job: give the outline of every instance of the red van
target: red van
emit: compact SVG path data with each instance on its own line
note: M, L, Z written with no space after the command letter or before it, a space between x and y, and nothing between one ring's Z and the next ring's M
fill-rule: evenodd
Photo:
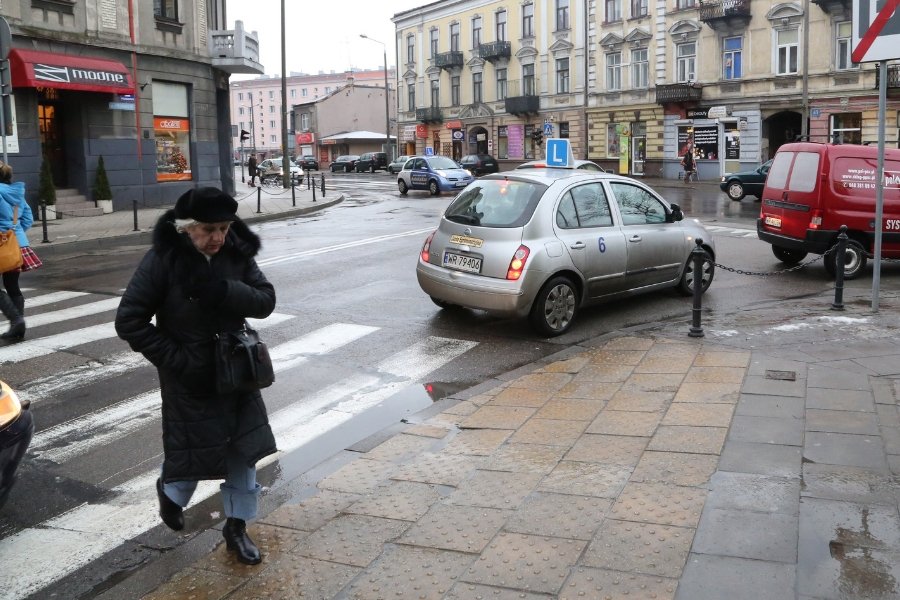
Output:
M865 269L867 254L874 253L876 194L877 146L799 142L782 145L775 156L763 190L760 216L757 223L758 238L771 244L774 255L786 264L798 264L808 253L825 254L826 271L833 276L836 270L833 252L826 254L836 243L840 225L847 225L849 238L845 258L845 279L857 277ZM900 149L885 149L882 256L888 258L900 258Z

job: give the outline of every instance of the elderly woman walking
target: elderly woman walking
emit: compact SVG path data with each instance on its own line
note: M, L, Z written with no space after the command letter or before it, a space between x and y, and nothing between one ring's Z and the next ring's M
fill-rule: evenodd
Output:
M222 532L228 548L245 564L261 563L260 551L246 533L246 522L256 517L259 486L256 481L256 462L277 450L260 392L217 393L215 377L214 342L217 333L241 329L246 317L265 318L275 307L275 290L253 260L260 247L260 240L236 214L237 201L216 188L204 187L188 191L159 220L153 232L153 244L140 263L121 300L115 322L117 334L157 367L161 388L164 461L157 487L161 520L174 531L184 528L183 508L188 504L199 480L225 479L220 488L227 520Z

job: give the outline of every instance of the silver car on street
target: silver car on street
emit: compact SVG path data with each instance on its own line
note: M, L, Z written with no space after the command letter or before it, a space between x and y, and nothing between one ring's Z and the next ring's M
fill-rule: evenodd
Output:
M554 336L567 332L581 307L598 302L671 287L686 295L692 294L695 280L700 278L704 293L713 280L715 249L711 234L696 220L685 220L682 211L640 181L618 175L574 169L515 170L486 176L464 188L445 211L438 227L425 241L416 267L419 286L442 308L457 306L483 310L502 316L529 317L534 328L543 335ZM703 258L701 274L695 273L691 254L698 238L702 239Z

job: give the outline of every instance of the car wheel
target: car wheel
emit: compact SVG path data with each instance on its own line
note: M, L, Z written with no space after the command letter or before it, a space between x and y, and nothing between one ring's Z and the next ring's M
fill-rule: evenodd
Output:
M457 306L437 298L430 296L430 298L435 305L443 309L449 309Z
M350 167L349 165L345 167L345 171L346 173L350 173L351 171L351 165Z
M574 285L569 278L562 276L557 276L545 283L535 298L530 315L530 321L535 330L546 336L557 336L566 332L570 327L576 315L578 308L578 294Z
M677 289L682 295L689 296L693 295L694 282L696 278L694 271L694 260L692 255L688 257L681 279L678 284ZM701 272L701 289L704 294L711 284L714 274L715 266L711 256L705 249Z
M400 179L399 181L398 179L398 186L400 194L405 195L406 195L408 191L408 187L404 180Z
M844 264L844 280L856 279L865 269L868 259L865 250L861 244L854 240L847 240ZM836 276L836 251L826 253L824 262L826 270L831 277Z
M793 265L798 263L804 259L807 255L807 252L796 250L792 250L782 247L773 245L772 250L775 257L780 261L784 263Z
M728 183L727 190L727 194L731 200L736 201L740 201L745 195L744 186L738 181L733 181Z
M428 186L429 191L432 196L436 196L439 195L440 191L438 184L436 180L431 180L429 183L429 188Z

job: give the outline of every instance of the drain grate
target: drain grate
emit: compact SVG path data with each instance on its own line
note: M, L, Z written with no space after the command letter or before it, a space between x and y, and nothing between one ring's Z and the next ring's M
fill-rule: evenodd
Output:
M765 378L773 380L796 381L796 371L765 370Z

